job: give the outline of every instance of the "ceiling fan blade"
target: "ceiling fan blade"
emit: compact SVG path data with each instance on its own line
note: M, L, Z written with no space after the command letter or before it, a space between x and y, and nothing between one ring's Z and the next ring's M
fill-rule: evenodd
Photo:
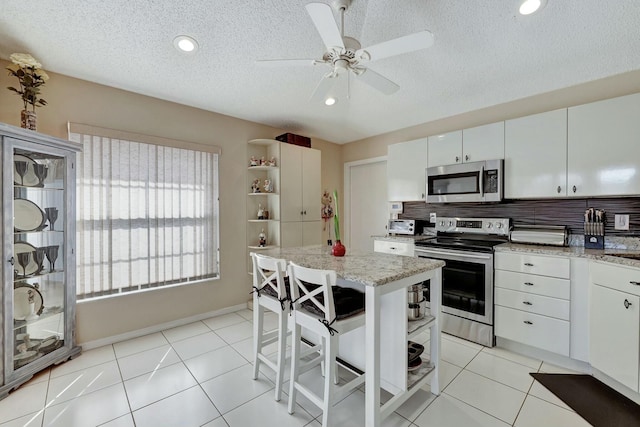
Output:
M331 8L328 4L322 3L310 3L305 6L309 14L327 49L338 47L344 49L344 43L340 31L336 22Z
M360 49L356 52L356 56L358 57L365 53L369 55L369 61L373 61L418 50L427 48L433 45L434 41L434 36L430 31L423 31L394 39L374 45L367 48Z
M311 103L317 103L324 102L331 89L332 89L338 78L338 74L330 73L325 75L321 81L320 81L310 99Z
M312 59L275 59L271 60L255 60L256 64L264 66L296 66L301 65L305 66L310 65L316 65L316 63L323 63L323 61L319 61Z
M363 69L363 71L359 73L354 73L358 79L369 85L375 89L385 94L386 95L390 95L394 93L399 90L400 86L383 76L375 72L370 69Z

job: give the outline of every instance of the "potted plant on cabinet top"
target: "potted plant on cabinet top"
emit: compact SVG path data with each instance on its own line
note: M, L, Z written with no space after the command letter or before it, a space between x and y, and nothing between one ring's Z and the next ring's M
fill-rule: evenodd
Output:
M35 107L47 105L46 101L40 97L40 89L50 77L41 68L41 64L33 58L30 54L18 53L14 53L10 57L13 64L7 67L10 75L16 77L19 82L19 88L12 87L8 87L8 89L20 95L24 104L24 108L21 113L21 127L35 131L37 127ZM31 111L27 110L31 104Z

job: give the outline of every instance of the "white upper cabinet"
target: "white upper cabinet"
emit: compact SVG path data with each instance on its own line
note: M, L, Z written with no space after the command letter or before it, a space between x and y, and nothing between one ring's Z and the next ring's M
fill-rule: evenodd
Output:
M422 138L416 140L389 145L387 153L387 179L388 201L416 201L425 200L425 181L427 164L427 138Z
M463 163L488 160L503 159L504 157L505 134L504 121L494 123L463 130L462 159Z
M505 121L505 147L504 151L505 165L505 199L567 197L567 109L560 109L511 120Z
M568 108L568 195L575 196L636 195L640 193L640 93Z
M320 221L321 211L321 151L288 144L281 144L281 170L280 174L281 188L281 221Z
M504 158L504 121L490 124L434 136L428 137L428 167L452 164L498 159Z
M455 131L445 134L432 136L428 137L428 167L460 163L462 162L462 131Z

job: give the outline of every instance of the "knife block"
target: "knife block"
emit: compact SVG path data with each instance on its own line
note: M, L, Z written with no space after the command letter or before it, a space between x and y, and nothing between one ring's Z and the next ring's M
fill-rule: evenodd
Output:
M604 231L604 223L585 223L584 246L587 249L604 249L604 240L605 236Z

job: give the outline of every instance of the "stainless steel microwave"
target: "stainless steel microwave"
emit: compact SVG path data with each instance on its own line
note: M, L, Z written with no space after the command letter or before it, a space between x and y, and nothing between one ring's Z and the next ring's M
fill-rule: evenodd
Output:
M503 197L503 159L440 166L427 168L426 189L426 203L484 202L500 202Z

